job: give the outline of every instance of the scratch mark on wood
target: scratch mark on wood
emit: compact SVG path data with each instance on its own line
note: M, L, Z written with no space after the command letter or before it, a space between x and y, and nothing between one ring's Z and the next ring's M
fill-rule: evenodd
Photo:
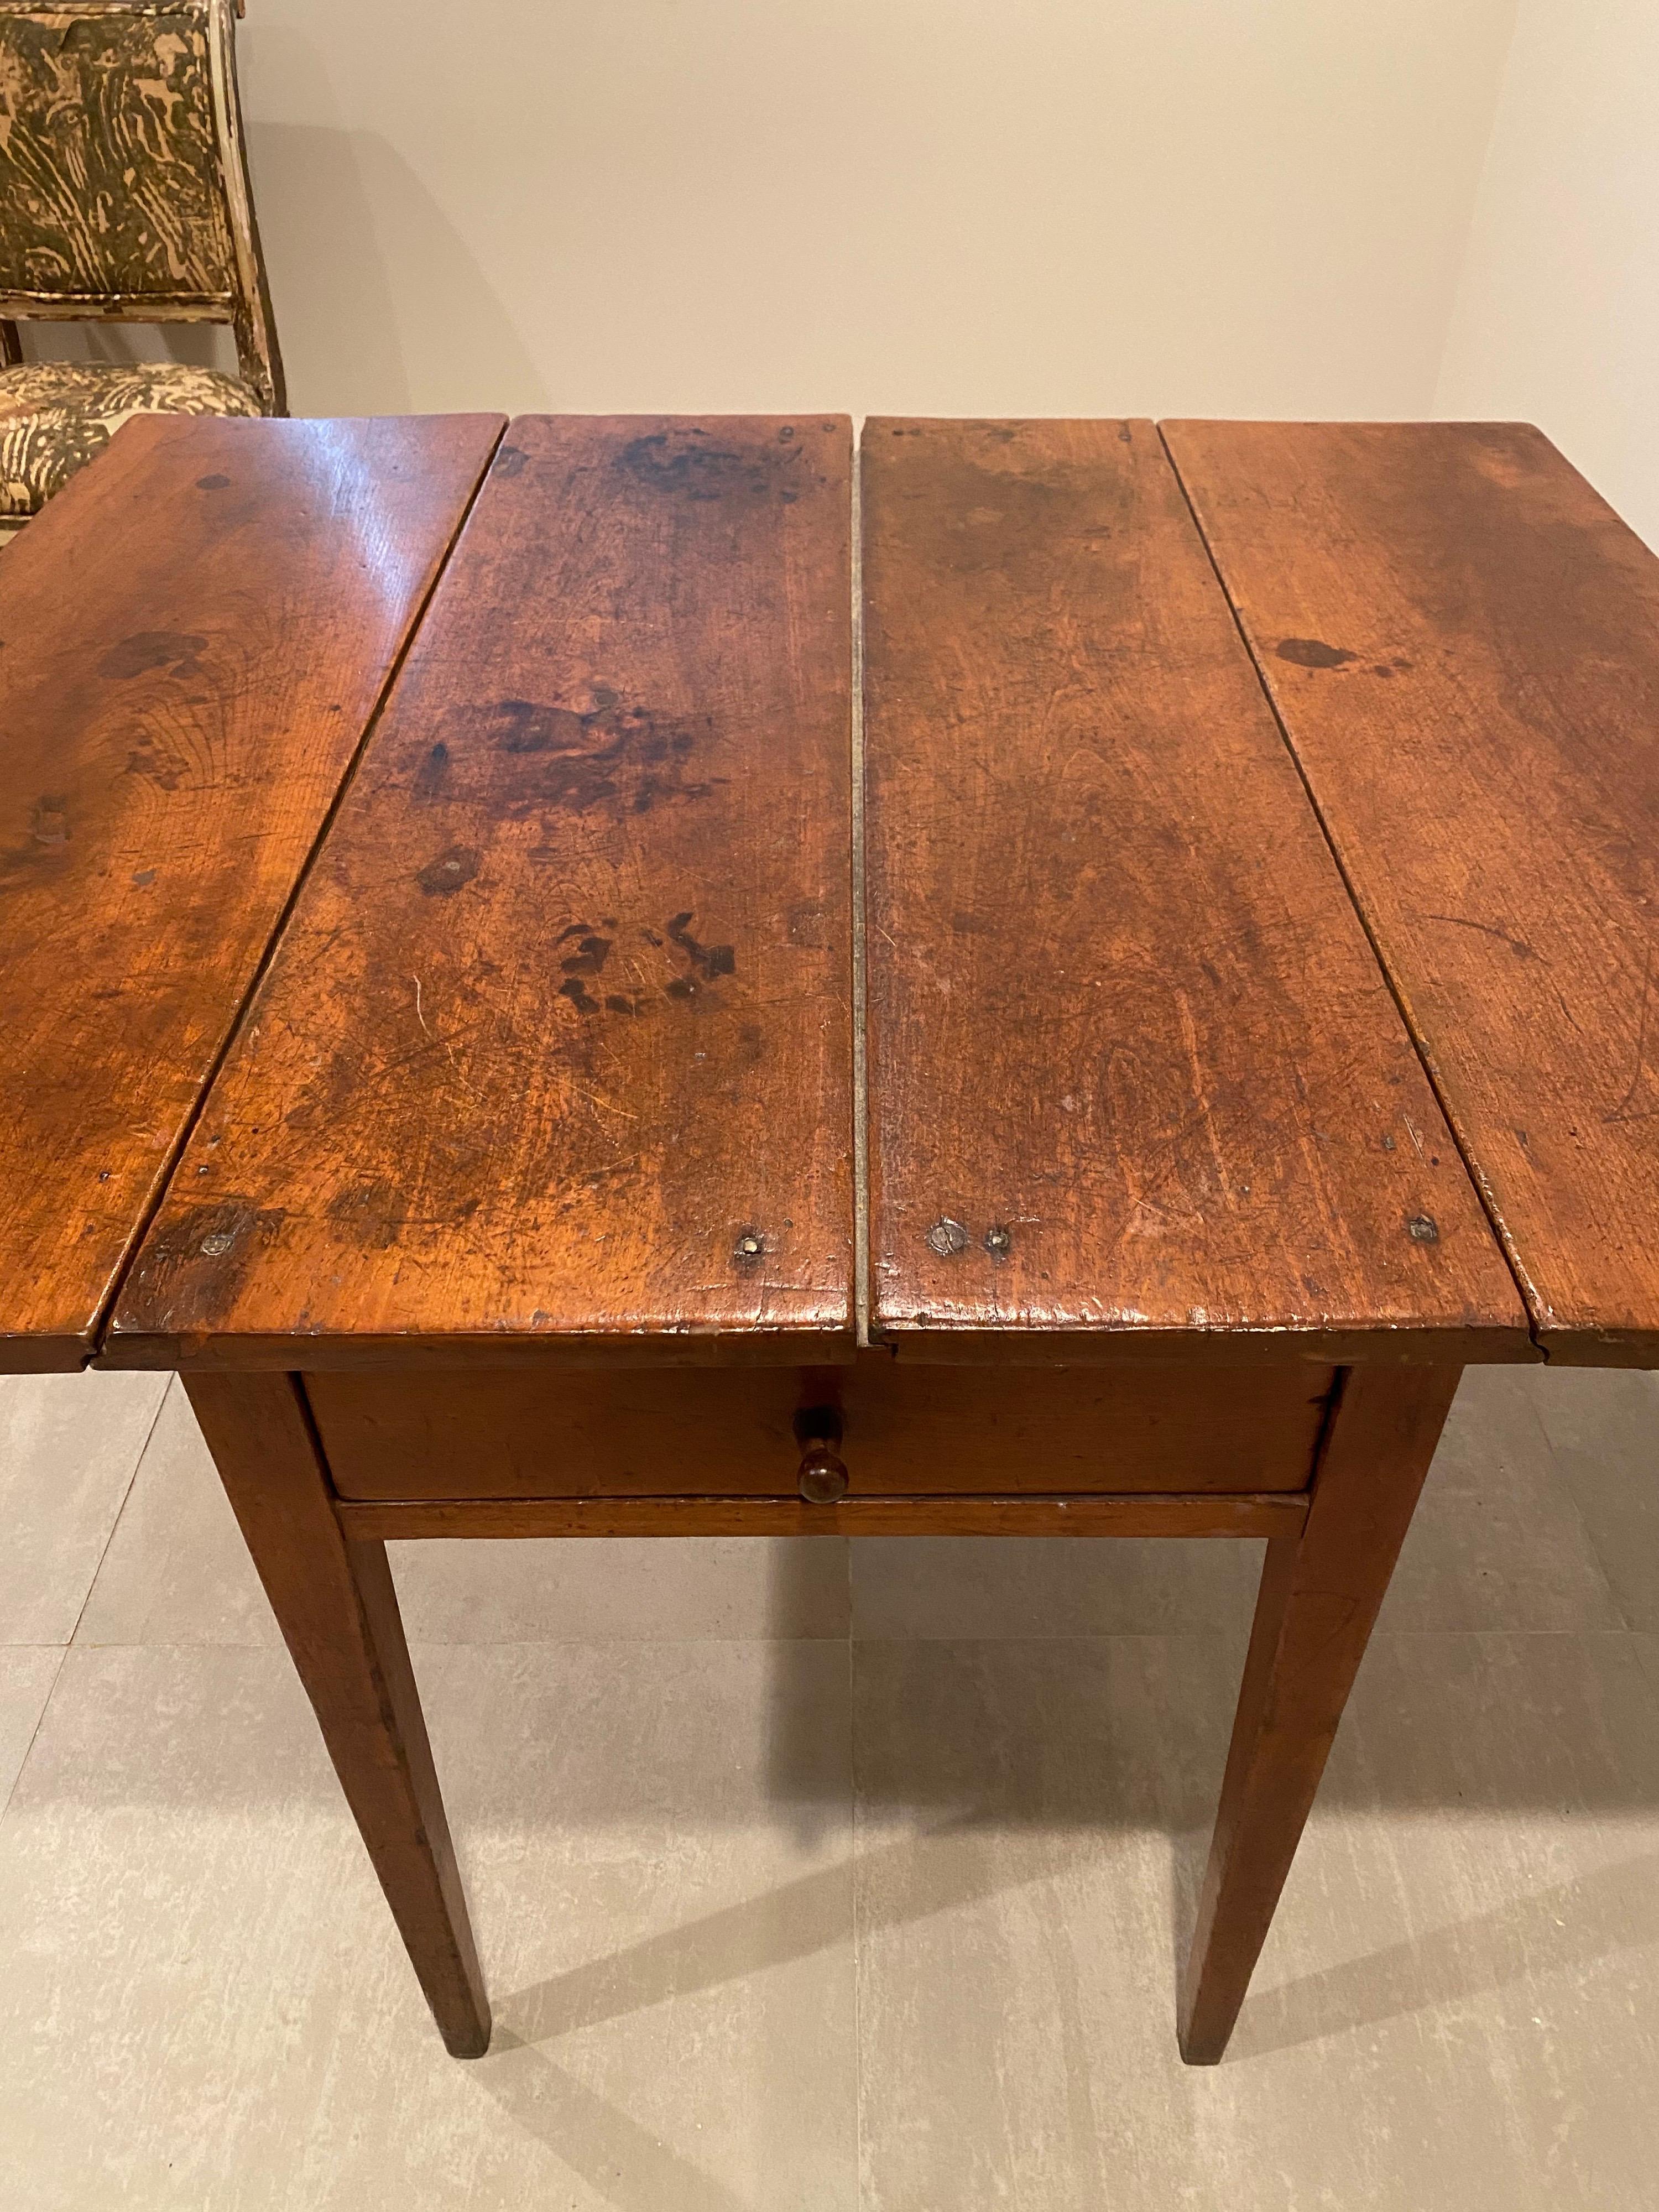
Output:
M1653 948L1650 939L1646 948L1634 1064L1629 1083L1616 1109L1602 1117L1607 1125L1647 1118L1651 1109L1635 1115L1629 1111L1644 1073L1651 995Z
M1469 918L1436 913L1425 913L1419 916L1420 920L1439 921L1488 935L1509 945L1518 958L1535 957L1534 950L1527 939L1515 935L1500 927L1485 924Z

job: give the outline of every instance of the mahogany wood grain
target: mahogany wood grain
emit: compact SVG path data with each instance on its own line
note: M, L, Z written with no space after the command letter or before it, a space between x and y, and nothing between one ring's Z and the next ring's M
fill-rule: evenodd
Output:
M1255 1337L1283 1359L1304 1342L1448 1360L1529 1354L1518 1297L1265 702L1155 429L1147 423L871 422L863 449L872 1276L877 1328L927 1350L958 1332L983 1350L1124 1334L1171 1352L1237 1359Z
M1218 2062L1229 2039L1318 1787L1328 1754L1459 1381L1459 1370L1376 1368L1349 1370L1322 1453L1303 1529L1269 1544L1182 2000L1180 2034L1183 2055L1191 2064Z
M1305 1516L1304 1495L1276 1493L1252 1495L999 1496L854 1498L815 1506L793 1497L342 1502L336 1510L348 1534L365 1539L833 1535L843 1536L992 1535L1055 1538L1281 1538L1296 1534Z
M296 1378L275 1375L187 1376L189 1395L296 1668L313 1705L329 1753L447 2046L456 2057L481 2057L489 2044L490 2015L383 1543L341 1528Z
M1167 1366L1066 1370L902 1367L878 1352L863 1354L854 1370L803 1376L792 1370L368 1375L322 1371L307 1376L307 1391L339 1495L350 1498L590 1498L770 1495L793 1489L803 1448L793 1424L797 1409L830 1401L838 1407L853 1498L961 1492L1295 1492L1307 1487L1334 1377L1311 1364L1184 1373Z
M382 1355L602 1346L676 1358L688 1337L741 1338L822 1358L853 1341L853 1239L850 973L850 425L809 418L518 420L505 445L117 1309L110 1349L125 1364L289 1361L310 1368Z
M1175 422L1165 433L1285 728L1524 1290L1539 1341L1554 1361L1659 1365L1659 562L1536 429L1516 424L1279 424Z
M140 416L16 538L0 563L0 1369L74 1369L89 1354L101 1317L299 876L501 429L501 418L479 416L327 422Z

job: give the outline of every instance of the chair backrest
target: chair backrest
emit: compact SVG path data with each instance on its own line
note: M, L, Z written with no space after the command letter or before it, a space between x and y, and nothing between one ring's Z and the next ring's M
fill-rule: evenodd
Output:
M284 411L283 375L248 184L235 75L231 0L0 0L0 319L88 317L142 321L211 320L234 325L241 374L270 413Z

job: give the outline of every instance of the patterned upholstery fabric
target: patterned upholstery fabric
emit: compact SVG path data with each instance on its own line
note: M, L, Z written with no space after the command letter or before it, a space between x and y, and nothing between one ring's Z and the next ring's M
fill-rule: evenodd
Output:
M184 0L151 9L0 3L0 293L106 299L226 300L235 288L234 262L215 141L204 0Z
M119 366L49 363L0 369L0 519L36 513L77 469L100 451L120 424L136 414L151 411L256 416L264 412L254 393L236 380L216 371L174 363Z

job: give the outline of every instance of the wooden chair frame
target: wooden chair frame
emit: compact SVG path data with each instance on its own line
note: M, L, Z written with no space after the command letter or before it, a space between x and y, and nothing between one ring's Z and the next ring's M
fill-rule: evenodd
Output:
M222 290L173 295L80 293L14 289L0 289L0 368L21 365L20 320L226 324L233 329L240 375L269 416L288 412L285 380L252 196L234 55L234 21L245 12L245 0L175 0L164 9L151 0L53 0L53 4L0 6L0 21L6 17L49 16L88 20L137 15L178 14L201 17L205 29L217 170L231 250Z

